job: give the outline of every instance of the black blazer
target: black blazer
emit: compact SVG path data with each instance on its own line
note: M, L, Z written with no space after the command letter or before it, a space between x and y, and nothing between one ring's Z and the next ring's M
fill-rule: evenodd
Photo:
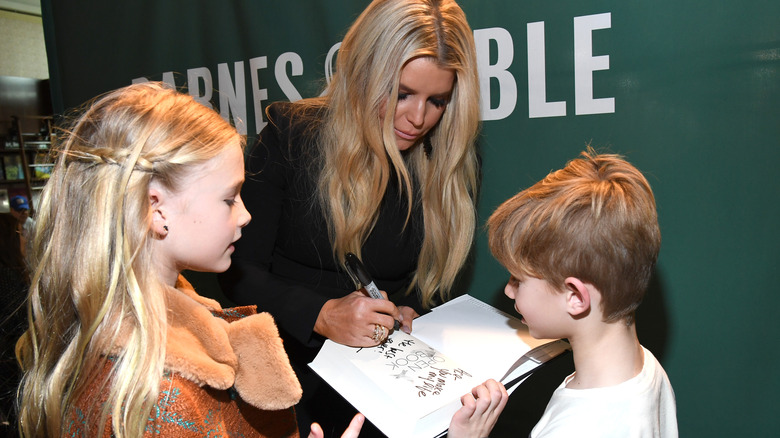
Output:
M260 134L260 139L247 155L247 178L240 195L253 218L237 243L231 268L219 277L224 294L240 305L256 304L260 312L269 312L276 319L292 362L310 361L324 340L312 331L320 310L327 300L342 297L355 290L350 278L335 262L324 218L314 191L321 164L316 143L319 118L315 109L291 119L289 111L295 104L279 102L268 107L269 122ZM376 225L362 249L362 259L380 289L385 290L396 304L410 306L423 313L416 291L409 296L404 294L415 272L423 235L422 213L419 204L415 206L410 223L404 228L407 198L400 196L395 178L391 176ZM301 343L297 346L315 349L306 358L295 357L298 350L291 342Z

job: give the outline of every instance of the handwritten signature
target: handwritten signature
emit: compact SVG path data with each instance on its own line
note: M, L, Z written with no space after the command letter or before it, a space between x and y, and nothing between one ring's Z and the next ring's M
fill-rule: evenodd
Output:
M471 377L471 374L459 368L456 368L452 370L441 368L431 367L434 371L429 371L426 376L420 376L418 377L422 382L414 387L418 390L418 397L425 397L429 395L440 395L448 381L453 381L458 380L466 376Z

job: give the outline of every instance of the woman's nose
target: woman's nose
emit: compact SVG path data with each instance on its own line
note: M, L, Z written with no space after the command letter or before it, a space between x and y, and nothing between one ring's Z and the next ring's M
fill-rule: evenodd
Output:
M407 118L409 122L417 128L421 128L423 126L425 118L425 102L418 102L411 107L407 113Z

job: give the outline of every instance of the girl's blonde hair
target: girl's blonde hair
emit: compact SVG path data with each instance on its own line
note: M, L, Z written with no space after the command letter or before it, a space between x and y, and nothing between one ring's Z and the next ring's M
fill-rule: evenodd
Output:
M415 202L421 203L424 220L424 238L415 276L408 292L418 286L423 305L430 306L437 292L446 298L457 274L467 259L472 244L476 221L475 200L478 182L478 165L475 147L476 136L479 129L479 86L473 34L460 7L453 0L374 0L360 15L345 36L338 54L336 71L323 97L303 100L301 108L325 108L319 141L324 162L319 177L319 200L325 211L335 256L343 264L346 252L360 254L362 245L374 227L389 178L395 173L408 201L407 222ZM403 156L397 147L393 125L402 68L411 60L420 57L431 58L438 66L456 72L451 98L439 123L428 133L431 149L429 158L423 147L418 147ZM377 122L383 116L384 124Z
M104 95L87 108L64 135L56 149L56 166L42 194L31 255L32 279L28 308L29 328L17 345L17 354L25 372L20 390L20 429L24 436L60 436L67 428L73 405L89 382L90 376L106 363L108 351L112 372L104 383L107 401L101 415L104 420L110 415L114 436L142 436L157 394L164 363L166 333L166 306L162 283L156 278L151 251L149 184L153 179L174 191L191 168L212 159L229 145L244 143L234 128L216 113L183 94L155 82L128 86Z

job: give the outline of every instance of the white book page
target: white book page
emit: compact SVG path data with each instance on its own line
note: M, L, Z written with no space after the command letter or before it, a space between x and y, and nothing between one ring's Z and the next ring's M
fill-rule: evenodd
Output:
M400 331L395 331L384 345L370 348L352 348L327 340L310 367L329 383L390 438L430 438L446 430L455 411L460 408L460 397L489 378L505 381L532 369L562 351L560 347L531 350L550 341L533 339L520 321L468 295L463 295L416 319L413 324L412 337ZM535 356L539 350L539 360L520 358L524 355ZM513 366L517 366L513 373L507 373Z
M468 295L463 295L439 307L414 321L412 334L436 349L444 352L452 359L466 368L475 370L476 377L481 378L480 384L488 378L500 380L517 360L536 346L550 342L550 340L537 340L530 336L526 326L518 319L510 316Z
M393 333L384 347L362 348L347 347L327 340L310 367L333 386L384 433L390 438L430 438L446 430L453 414L460 406L460 396L467 393L478 384L468 372L446 357L420 341L400 331Z
M356 349L347 357L350 361L388 394L394 404L416 413L418 418L424 416L466 393L478 384L469 370L464 368L440 351L401 331L397 331L392 334L385 343L377 347Z

